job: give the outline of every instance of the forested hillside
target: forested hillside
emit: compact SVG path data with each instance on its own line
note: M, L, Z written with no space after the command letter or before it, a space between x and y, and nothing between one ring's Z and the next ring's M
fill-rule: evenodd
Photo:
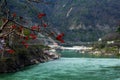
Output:
M46 1L48 5L44 5L43 7L43 4L38 5L37 3L30 4L23 0L11 0L9 1L10 5L7 7L10 7L13 12L18 12L19 10L23 10L19 14L23 16L24 14L25 18L30 18L32 19L32 21L37 22L37 19L35 18L31 18L32 17L37 14L36 11L37 10L38 12L41 11L45 12L48 16L47 20L49 21L50 26L56 28L62 32L65 32L66 35L65 38L66 41L94 41L108 33L113 32L115 31L120 22L120 6L119 8L120 1L118 0L45 0L45 3ZM32 5L35 5L38 9L35 9ZM24 10L27 10L28 13L25 13ZM14 7L15 9L11 8L14 6L16 6L16 8ZM28 5L30 6L25 6ZM74 35L74 39L73 37ZM20 5L17 5L18 4Z

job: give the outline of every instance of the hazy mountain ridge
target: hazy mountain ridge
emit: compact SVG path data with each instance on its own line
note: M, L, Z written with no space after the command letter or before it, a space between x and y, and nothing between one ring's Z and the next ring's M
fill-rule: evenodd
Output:
M51 25L51 26L56 28L62 32L65 32L66 35L65 38L66 41L92 41L96 40L101 37L105 35L107 33L115 31L116 28L119 23L120 19L120 8L119 6L120 2L119 0L48 0L53 3L54 4L40 4L40 5L33 3L32 4L36 6L38 12L40 11L44 11L48 16L48 20ZM32 8L28 7L27 8L28 15L26 12L26 16L29 17L35 17L33 16L37 14L34 10L36 9ZM12 4L14 1L15 3L17 2L20 4L22 4L22 6L18 5L20 9L21 6L21 11L23 8L22 7L23 5L25 7L26 3L24 0L12 0ZM37 21L36 17L30 20L34 21ZM18 14L20 14L21 15L25 13L24 11ZM13 5L18 6L17 4L15 4ZM13 9L16 10L16 9L18 8ZM11 2L10 0L9 2Z
M62 0L58 0L58 2L56 2L61 4L56 5L54 10L53 11L54 16L55 14L56 21L54 22L55 24L57 23L63 27L66 27L66 31L67 35L72 35L72 37L68 36L66 36L67 38L65 39L69 40L69 38L74 41L78 40L77 41L81 40L82 41L89 41L96 40L100 37L107 33L114 31L120 20L120 9L119 7L120 1L114 0L68 0L64 1ZM74 35L74 40L73 38ZM63 31L65 31L64 29Z

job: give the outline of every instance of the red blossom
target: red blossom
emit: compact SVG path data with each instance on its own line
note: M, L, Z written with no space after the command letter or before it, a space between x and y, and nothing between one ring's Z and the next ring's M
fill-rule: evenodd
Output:
M46 16L46 14L44 13L39 13L38 16L39 20L40 19L44 16Z
M48 25L44 23L43 25L46 29L47 26Z
M32 39L36 39L38 37L34 34L30 34L30 36Z
M64 43L64 40L62 38L64 35L64 33L59 34L56 38L56 40L61 41L59 42Z
M39 25L38 25L38 29L39 31L41 26Z
M28 43L24 44L25 48L28 48L30 46L27 44Z
M57 36L56 39L60 41L62 38L63 37Z
M21 33L23 29L23 26L20 26L19 29Z
M20 38L23 38L25 36L21 36L20 34Z
M60 40L61 43L65 43L64 40Z
M32 26L31 29L33 30L37 30L38 28L38 26Z
M6 51L10 54L16 53L15 52L15 51L11 49L9 49Z
M61 36L64 36L64 33L61 33Z
M62 42L60 43L64 43L66 42L62 39L58 41Z
M13 25L11 26L13 30L14 29L16 28L16 25Z
M64 35L64 33L62 33L57 36L62 38Z
M56 37L60 39L63 37L63 34L60 34Z
M30 46L24 41L20 42L26 47L24 48L28 48Z
M23 45L27 43L24 41L21 42Z
M64 43L64 40L62 38L58 37L56 37L56 40L61 41L59 42Z
M16 13L14 13L13 12L12 17L16 17Z
M26 35L25 40L29 40L29 37L27 36Z

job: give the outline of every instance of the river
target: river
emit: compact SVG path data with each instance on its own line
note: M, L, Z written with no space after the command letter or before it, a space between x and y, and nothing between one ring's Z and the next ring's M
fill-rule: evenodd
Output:
M59 59L54 61L50 61L45 63L35 65L28 67L27 67L23 70L15 73L3 74L0 75L0 80L120 80L120 59L110 58L74 58L69 58L63 57Z

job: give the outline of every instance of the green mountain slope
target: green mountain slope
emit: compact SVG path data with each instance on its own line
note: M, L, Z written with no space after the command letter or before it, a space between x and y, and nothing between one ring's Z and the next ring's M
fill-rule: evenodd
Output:
M53 12L54 18L52 18L53 24L57 25L61 30L66 32L66 36L65 38L66 40L79 41L91 41L96 40L100 37L105 35L107 33L112 32L117 28L115 27L119 24L120 18L120 6L119 8L120 1L116 0L57 0L57 5L55 5Z
M32 8L30 4L29 7L27 7L25 6L29 4L24 0L8 0L9 4L9 6L13 12L17 12L20 15L24 16L28 18L34 22L38 22L38 21L35 16L38 12L42 11L46 13L48 15L47 18L49 22L52 27L56 28L62 32L65 32L65 40L68 41L81 41L85 42L90 41L94 41L108 33L113 32L115 31L120 21L120 5L119 7L120 1L118 0L44 0L53 3L51 4L37 4L33 3L31 4L37 6ZM22 12L19 12L20 11Z

